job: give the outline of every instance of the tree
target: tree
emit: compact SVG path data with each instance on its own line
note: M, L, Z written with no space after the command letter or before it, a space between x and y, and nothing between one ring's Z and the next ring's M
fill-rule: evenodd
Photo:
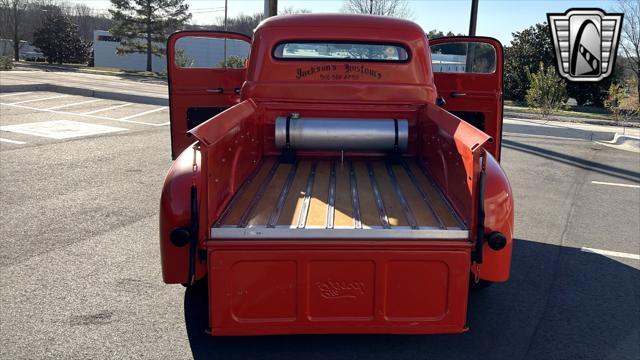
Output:
M343 12L359 14L365 14L385 16L409 19L412 18L412 12L409 8L408 2L405 0L345 0L342 10Z
M546 68L543 63L539 63L538 70L536 73L529 73L528 76L530 80L530 87L527 92L526 97L529 106L538 108L545 119L555 110L558 109L567 96L566 85L553 68L548 66Z
M77 25L72 22L68 17L60 12L52 12L48 13L42 26L35 31L34 36L34 45L42 51L49 63L55 62L59 64L65 62L80 63L86 61L88 50L87 44L80 38Z
M509 46L504 48L504 83L505 97L512 100L521 101L525 100L527 91L530 87L530 74L538 71L541 63L546 68L555 68L556 60L549 29L546 23L539 23L522 31L512 33L513 38ZM607 90L616 77L618 72L614 71L613 75L599 82L591 83L565 81L568 96L575 99L578 105L590 104L602 106L607 94Z
M13 40L14 60L19 61L19 52L22 26L25 10L29 4L26 0L0 0L0 7L3 9L1 21L2 25L4 35L10 35Z
M631 104L631 99L629 95L628 87L622 84L612 83L608 90L608 96L604 103L605 107L611 112L616 122L630 121L632 119L637 119L640 112L640 107L636 104Z
M285 8L279 12L279 15L302 14L311 13L311 11L307 9L302 9L291 7L287 7Z
M519 101L523 101L530 86L528 73L534 73L538 71L541 63L546 67L550 67L554 66L554 55L549 30L545 22L530 27L522 31L512 33L513 38L509 46L505 48L504 78L505 96L510 99Z
M616 6L616 10L624 14L623 24L620 42L620 46L625 56L625 60L632 72L634 73L636 81L636 89L638 92L638 102L640 106L640 17L640 3L636 0L618 0Z
M443 37L463 36L463 34L455 34L451 31L448 31L446 34L441 31L439 31L435 29L431 30L427 34L428 39L435 39Z
M146 53L147 58L146 71L152 71L152 55L161 56L165 54L164 46L170 33L182 27L191 17L188 6L184 0L110 0L113 8L108 11L112 14L113 25L110 31L115 36L121 39L117 54L140 53Z
M615 121L619 121L620 116L622 109L621 104L624 94L621 86L617 84L611 84L608 91L608 97L605 103L606 108L613 114Z
M245 67L245 58L238 56L228 56L225 61L224 59L219 62L217 66L217 67L224 68L231 68L240 69Z
M258 25L264 18L263 14L262 12L251 15L240 14L236 17L232 17L227 19L226 31L236 32L244 34L248 36L252 36L254 30ZM215 30L225 30L224 21L224 17L219 17L216 19L217 25L211 26Z

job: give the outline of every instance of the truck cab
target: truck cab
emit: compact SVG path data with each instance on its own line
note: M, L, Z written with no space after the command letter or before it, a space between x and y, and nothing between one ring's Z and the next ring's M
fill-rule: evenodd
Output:
M306 14L271 17L257 27L252 38L235 33L188 31L173 33L168 42L172 155L175 160L165 180L160 203L160 244L164 282L189 286L202 281L208 286L209 322L211 335L251 335L321 333L457 333L467 330L467 302L470 285L508 280L513 232L513 199L508 181L499 163L502 120L502 48L495 39L471 37L428 40L420 26L406 20L364 15Z

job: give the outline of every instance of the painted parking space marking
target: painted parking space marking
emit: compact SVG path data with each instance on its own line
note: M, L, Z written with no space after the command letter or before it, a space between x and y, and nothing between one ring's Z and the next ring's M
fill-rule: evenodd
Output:
M120 120L127 120L142 116L157 112L163 110L167 109L166 105L158 108L146 111L136 114L125 117Z
M103 101L103 99L94 99L90 100L60 105L47 108L44 110L52 110L75 106L80 105L98 102L101 101Z
M65 115L86 117L104 120L114 121L128 123L138 124L152 126L164 126L169 123L160 124L138 121L122 119L111 118L109 117L90 114L81 114L56 110L52 110L44 109L39 108L25 105L18 105L10 103L0 103L2 105L20 108L36 111L46 112Z
M124 103L126 104L121 104L105 108L98 109L80 114L81 115L90 115L101 112L117 109L128 106L133 105L132 103Z
M599 255L616 257L632 259L636 260L640 260L640 256L639 254L635 254L620 252L604 250L585 247L581 247L581 251L591 253L599 254Z
M4 126L0 126L0 131L4 131L55 139L65 139L89 136L122 131L126 131L127 129L103 125L99 125L67 120L49 121L12 125Z
M50 100L67 97L70 95L58 95L56 96L41 98L25 100L7 104L8 105L15 105L27 103L32 102L36 102L41 101Z
M621 187L636 188L640 188L640 185L631 184L617 183L606 182L596 181L591 181L592 184L601 185L616 186Z
M0 95L0 98L10 97L13 96L17 96L30 94L33 92L19 92L15 93L11 93L5 94Z
M13 140L8 139L4 138L0 138L0 142L2 142L21 145L23 144L26 144L26 142Z

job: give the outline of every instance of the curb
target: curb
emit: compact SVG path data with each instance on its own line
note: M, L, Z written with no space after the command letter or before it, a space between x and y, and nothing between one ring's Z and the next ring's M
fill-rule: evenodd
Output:
M555 115L550 116L549 119L543 119L539 116L535 114L520 112L505 111L504 116L527 119L545 121L549 120L554 121L574 123L594 125L615 126L631 127L636 128L640 128L640 122L623 122L617 123L613 120L597 119L591 119L579 118Z
M598 141L598 143L603 145L633 152L640 153L640 137L638 137L616 133L611 141Z
M165 97L150 96L107 91L92 90L90 89L64 86L44 83L38 84L29 84L7 85L2 85L2 93L11 92L42 91L48 91L74 95L100 98L110 100L122 101L152 105L168 106L168 99Z

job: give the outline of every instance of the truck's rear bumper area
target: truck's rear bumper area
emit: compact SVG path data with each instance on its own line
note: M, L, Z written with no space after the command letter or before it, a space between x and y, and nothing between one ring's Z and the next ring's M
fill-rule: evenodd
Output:
M470 243L462 241L340 241L302 241L239 241L211 241L208 246L210 323L212 335L263 335L286 334L367 333L410 334L457 333L465 331L468 292Z

